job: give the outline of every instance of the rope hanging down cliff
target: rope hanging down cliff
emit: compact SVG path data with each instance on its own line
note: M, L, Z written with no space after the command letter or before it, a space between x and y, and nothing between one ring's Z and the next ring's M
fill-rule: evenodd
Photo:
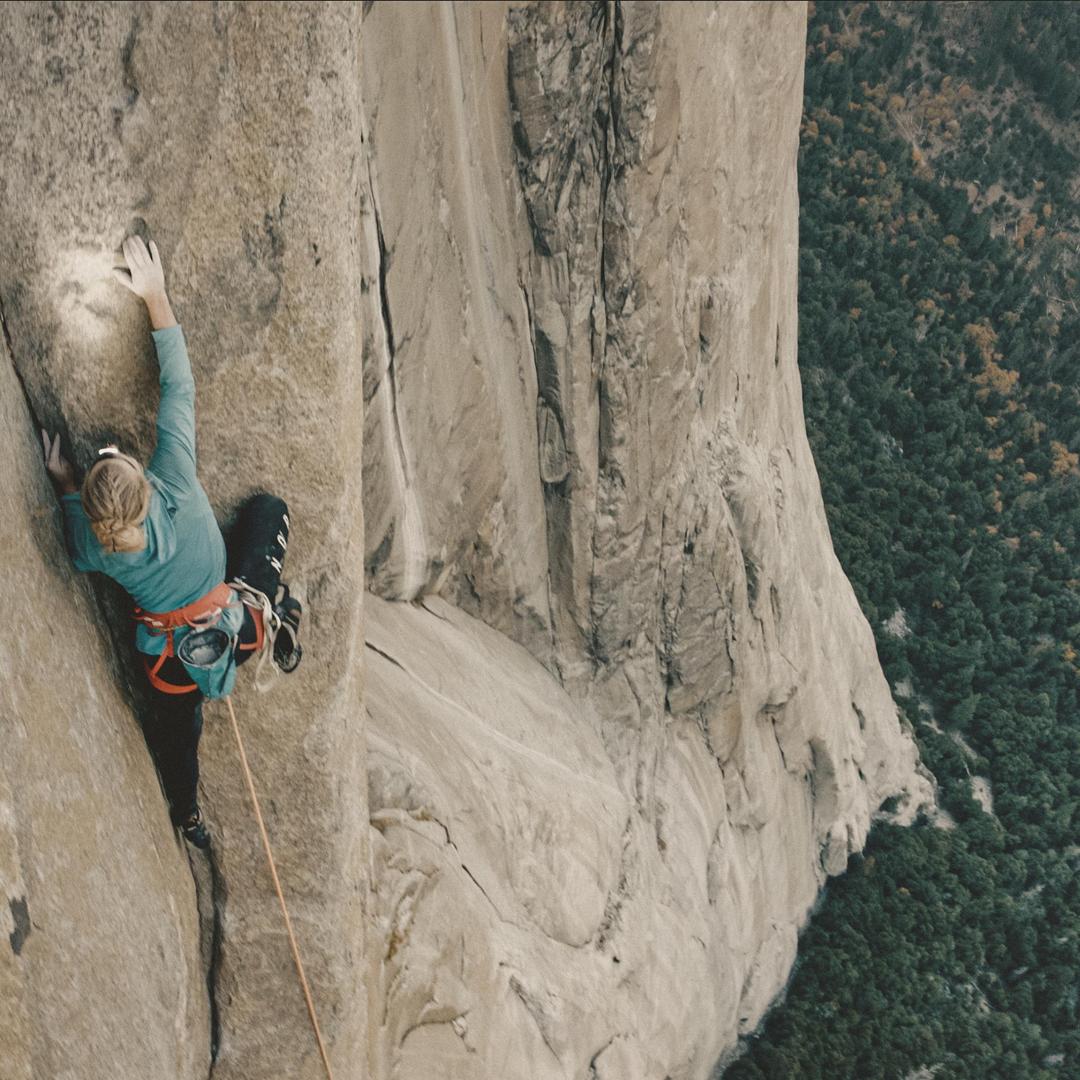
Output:
M318 1022L309 985L306 978L288 910L281 887L271 846L262 815L252 776L248 764L231 696L224 698L227 705L243 771L254 809L275 890L282 910L294 962L307 1008L309 1017L321 1058L328 1080L334 1080L329 1060Z

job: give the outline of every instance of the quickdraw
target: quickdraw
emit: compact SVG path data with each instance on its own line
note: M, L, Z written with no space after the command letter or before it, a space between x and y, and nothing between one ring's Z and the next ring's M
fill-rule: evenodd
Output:
M256 642L238 646L243 651L261 651L262 653L256 668L254 682L255 688L262 693L268 690L270 685L261 677L267 658L272 655L277 634L282 625L282 621L275 609L270 597L247 583L243 578L238 578L229 583L239 599L252 614L256 630ZM278 671L277 666L271 664L275 676Z

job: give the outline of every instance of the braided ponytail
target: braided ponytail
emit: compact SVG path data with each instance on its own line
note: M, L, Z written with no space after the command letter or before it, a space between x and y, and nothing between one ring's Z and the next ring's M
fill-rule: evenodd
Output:
M139 463L126 455L115 454L101 459L88 472L82 488L81 499L93 532L106 553L141 551L147 543L142 523L149 509L151 494L151 487Z

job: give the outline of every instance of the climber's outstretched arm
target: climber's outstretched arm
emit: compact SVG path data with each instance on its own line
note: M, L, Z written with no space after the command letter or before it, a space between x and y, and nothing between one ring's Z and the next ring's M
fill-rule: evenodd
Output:
M196 487L195 428L194 412L195 387L183 333L174 316L165 289L163 268L156 244L151 240L149 250L139 237L133 236L124 241L123 252L130 273L117 269L114 273L118 280L144 300L153 330L152 336L159 361L161 392L157 423L157 445L149 466L150 471L178 493Z

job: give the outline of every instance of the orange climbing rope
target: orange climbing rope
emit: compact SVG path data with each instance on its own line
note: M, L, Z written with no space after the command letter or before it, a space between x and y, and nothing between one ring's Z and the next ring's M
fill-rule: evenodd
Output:
M271 847L244 749L237 720L230 697L224 699L227 704L243 770L254 808L273 882L282 910L295 965L307 1007L308 1013L328 1080L333 1080L332 1071L317 1019L310 989L306 979L288 911L279 880Z

